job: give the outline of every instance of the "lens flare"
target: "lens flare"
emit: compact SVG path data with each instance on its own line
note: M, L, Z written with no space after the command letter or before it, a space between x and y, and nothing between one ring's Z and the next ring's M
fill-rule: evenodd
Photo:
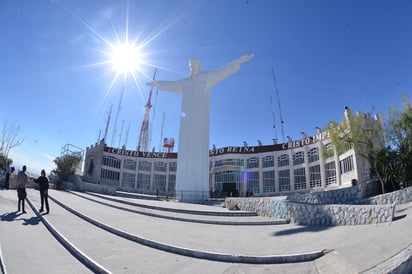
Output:
M124 44L120 45L112 48L112 51L110 55L110 61L114 70L120 73L127 73L125 74L131 73L137 70L142 70L141 66L143 63L142 54L139 48L132 45Z

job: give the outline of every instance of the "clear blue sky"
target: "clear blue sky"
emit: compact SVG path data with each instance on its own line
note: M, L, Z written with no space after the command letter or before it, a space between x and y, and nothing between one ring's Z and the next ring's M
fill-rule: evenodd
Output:
M29 171L36 173L44 167L48 173L54 167L53 160L60 155L62 147L69 143L84 149L98 140L99 132L104 133L109 107L113 104L112 119L107 139L109 146L122 87L119 80L109 89L115 75L109 64L100 64L106 61L107 41L113 44L117 36L124 41L128 29L128 38L146 44L142 50L147 63L137 74L137 82L128 80L119 116L117 134L124 119L123 136L121 142L116 135L114 145L124 144L126 129L130 126L127 142L127 149L135 149L144 112L144 107L150 89L147 85L155 67L159 68L157 80L177 80L189 75L188 60L192 57L200 57L204 70L216 69L245 54L254 53L256 58L243 65L237 73L219 84L211 92L210 144L218 147L243 145L243 140L254 146L259 139L265 144L271 144L275 134L282 143L280 119L271 67L277 77L285 134L299 139L301 130L310 135L315 133L315 127L324 127L330 120L342 120L344 107L349 106L355 111L378 113L386 112L393 104L400 105L402 93L412 99L412 36L412 1L367 0L361 1L326 0L302 1L276 0L215 0L201 1L159 0L112 1L106 0L54 0L1 0L0 5L0 26L1 30L0 59L1 121L17 122L25 139L24 143L9 153L17 168L26 163ZM161 140L162 117L165 112L163 137L178 137L181 100L179 95L160 92L153 99L155 112L152 116L151 147L159 147ZM275 110L276 132L273 128L271 96Z

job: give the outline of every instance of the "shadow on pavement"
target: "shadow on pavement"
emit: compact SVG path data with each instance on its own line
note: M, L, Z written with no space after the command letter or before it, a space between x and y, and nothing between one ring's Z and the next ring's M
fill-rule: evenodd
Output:
M32 217L28 219L24 219L24 221L23 225L38 225L40 223L41 219L39 217L35 216Z
M402 214L404 215L395 216L393 219L393 221L397 221L403 219L408 215L406 214Z
M330 228L330 226L314 225L310 225L312 226L302 226L295 228L279 231L273 233L272 235L275 236L284 236L296 234L301 233L309 232L314 233L318 232L323 231Z
M21 220L22 219L18 219L16 218L20 216L24 213L19 213L19 211L15 211L13 212L5 213L0 216L1 221L7 221L9 222L17 220Z

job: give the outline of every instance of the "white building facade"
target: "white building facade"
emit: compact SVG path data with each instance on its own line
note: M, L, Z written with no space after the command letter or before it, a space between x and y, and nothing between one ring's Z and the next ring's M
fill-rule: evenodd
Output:
M214 196L244 196L252 191L255 196L266 196L285 195L290 193L350 186L355 182L363 183L370 179L370 165L352 149L338 155L332 146L327 132L319 132L312 136L305 136L299 140L289 140L287 143L268 145L215 148L209 151L209 189L214 189ZM83 179L86 181L115 187L119 190L175 196L177 161L178 154L171 152L142 152L108 147L103 140L86 149L84 172ZM370 119L374 123L379 123L378 119L366 115L364 119ZM204 193L204 198L208 198L211 193Z

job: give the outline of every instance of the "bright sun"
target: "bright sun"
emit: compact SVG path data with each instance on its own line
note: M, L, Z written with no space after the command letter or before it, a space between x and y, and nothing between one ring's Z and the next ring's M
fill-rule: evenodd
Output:
M112 64L112 68L118 73L125 74L133 73L142 69L143 60L142 58L142 54L139 48L133 45L126 44L122 44L117 46L113 46L110 55L110 63Z

